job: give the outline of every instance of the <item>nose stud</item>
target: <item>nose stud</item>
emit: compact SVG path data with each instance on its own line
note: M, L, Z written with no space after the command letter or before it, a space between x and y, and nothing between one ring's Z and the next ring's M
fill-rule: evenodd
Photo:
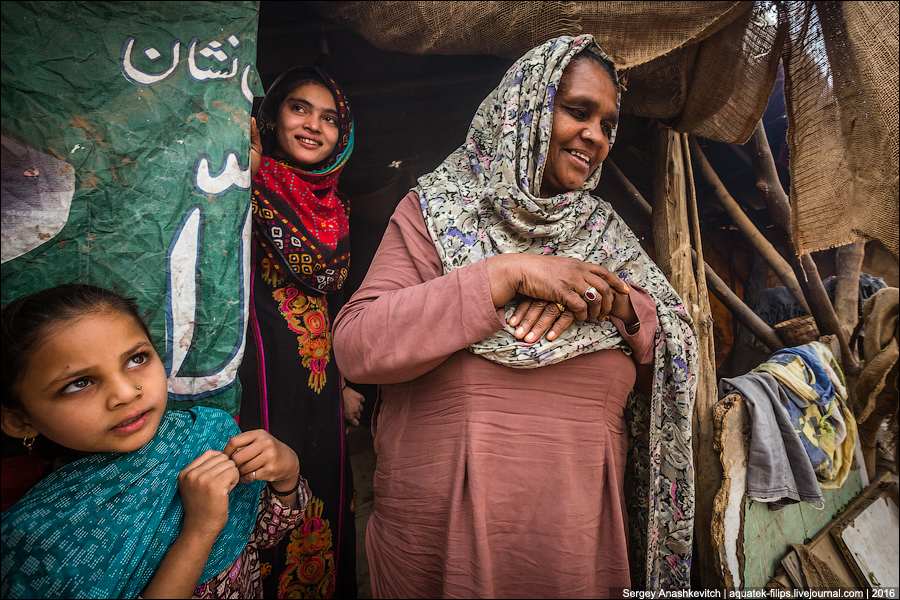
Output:
M138 390L142 390L142 386L141 385L137 385L139 386L136 386L137 391Z

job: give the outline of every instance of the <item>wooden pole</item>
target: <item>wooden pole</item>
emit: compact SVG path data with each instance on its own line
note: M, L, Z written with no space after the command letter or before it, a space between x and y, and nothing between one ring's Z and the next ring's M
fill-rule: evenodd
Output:
M774 224L782 231L792 259L796 260L797 254L791 233L791 208L788 197L780 183L762 122L760 121L749 141L750 153L757 179L757 188L763 196ZM799 272L795 263L795 272L807 298L811 311L821 334L835 334L839 341L841 352L841 363L846 374L854 375L859 373L859 364L849 347L849 333L839 321L825 290L815 262L808 253L799 258ZM854 400L851 394L851 407L856 409Z
M735 295L729 287L713 270L707 263L705 266L706 278L712 292L732 313L738 321L754 334L767 348L771 353L785 347L784 343L777 334L777 332L757 315L739 298Z
M729 309L736 319L756 336L772 352L784 347L784 343L780 339L775 330L755 314L729 287L715 272L711 266L703 262L707 284L714 295ZM609 174L625 189L627 198L648 221L652 222L652 208L637 189L611 160L607 159L604 164L604 172ZM697 264L697 257L692 253L692 260Z
M713 169L696 140L692 138L690 142L691 151L696 159L699 170L701 174L713 188L716 197L734 222L754 248L766 261L788 290L796 299L805 313L810 314L811 312L800 285L789 263L782 257L771 243L756 227L729 193L720 179Z
M836 313L841 324L849 331L853 331L859 319L859 280L865 253L865 244L861 241L838 248L836 254L836 266L837 278L834 304Z
M715 497L723 479L722 465L714 446L715 436L713 409L718 400L714 336L714 326L705 276L699 272L700 265L704 265L700 223L688 139L688 135L681 133L680 137L682 156L686 178L687 206L693 233L692 269L697 288L697 305L693 306L693 318L697 332L699 372L695 404L693 414L693 451L695 463L695 550L698 554L696 566L702 586L711 589L720 588L722 583L715 565L714 546L712 539L712 520Z
M712 406L717 400L714 356L710 352L712 344L712 323L707 299L702 298L693 266L689 218L691 193L686 166L686 140L679 134L670 129L660 129L654 133L652 146L654 181L653 233L658 265L682 300L686 309L694 321L698 348L698 382L693 413L692 438L695 474L694 557L692 563L703 586L711 588L722 587L716 570L711 537L711 519L713 502L721 481L721 468L713 447L712 424Z

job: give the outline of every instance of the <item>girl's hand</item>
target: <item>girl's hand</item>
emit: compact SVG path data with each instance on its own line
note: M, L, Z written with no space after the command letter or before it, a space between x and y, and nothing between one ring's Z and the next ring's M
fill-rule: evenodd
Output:
M349 386L345 386L342 391L343 400L344 418L347 425L357 426L361 423L359 421L363 408L364 396Z
M227 523L229 494L238 482L239 473L235 463L222 452L214 450L207 450L195 459L178 474L178 484L184 508L184 523L183 530L202 536L211 536L214 541Z
M251 178L255 177L256 174L260 167L262 152L261 138L257 127L255 118L251 118L251 134L250 157Z
M291 489L296 489L299 475L299 461L296 452L264 430L254 430L238 434L229 440L223 451L232 460L239 470L240 482L244 483L260 480L269 481L277 491L285 492Z

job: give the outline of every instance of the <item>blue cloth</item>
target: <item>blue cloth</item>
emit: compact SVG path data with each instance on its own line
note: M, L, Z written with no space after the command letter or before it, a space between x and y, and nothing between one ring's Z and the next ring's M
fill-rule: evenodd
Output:
M818 397L812 401L820 406L828 406L834 399L836 392L830 377L822 363L817 351L808 344L780 350L770 356L765 362L786 365L799 357L814 377L807 377L807 384ZM796 398L794 394L788 393L799 407L805 407L808 402Z
M232 417L218 409L196 407L188 411L171 411L164 416L155 437L140 449L129 453L98 453L66 465L43 479L13 507L2 513L2 583L0 589L4 598L32 597L55 598L134 598L146 587L183 525L183 507L176 480L180 471L207 449L222 450L229 439L241 432ZM199 581L206 581L230 566L245 548L256 522L259 498L264 482L237 485L230 493L228 523L217 539Z

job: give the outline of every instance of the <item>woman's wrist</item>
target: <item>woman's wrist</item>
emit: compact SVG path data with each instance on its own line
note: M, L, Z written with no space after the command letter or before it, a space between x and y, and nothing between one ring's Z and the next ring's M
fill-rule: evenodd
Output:
M274 481L270 481L269 484L276 494L276 495L283 496L289 495L291 492L296 491L299 485L300 481L299 464L297 469L290 475L282 479Z
M502 308L515 297L517 286L514 278L510 276L511 267L510 262L518 255L510 254L498 254L485 259L485 262L492 301L495 308Z

